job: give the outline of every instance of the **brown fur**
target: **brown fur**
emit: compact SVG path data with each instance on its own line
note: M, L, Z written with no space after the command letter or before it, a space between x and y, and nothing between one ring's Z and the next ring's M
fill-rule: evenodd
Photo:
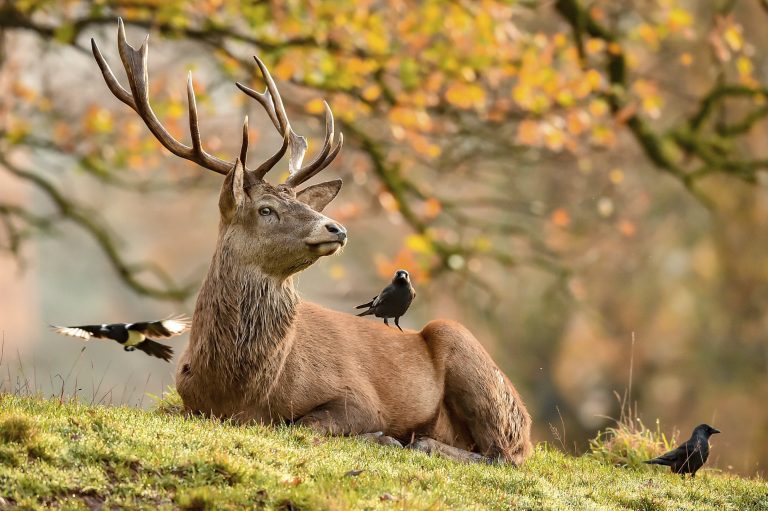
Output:
M425 450L443 452L465 449L518 464L530 454L530 418L517 391L470 332L458 323L442 320L429 322L421 331L399 331L368 320L301 301L293 286L291 275L307 267L324 254L312 250L306 241L323 242L330 219L319 213L338 192L338 186L323 183L295 196L291 190L251 181L236 169L227 176L220 199L221 221L218 245L195 308L190 343L180 361L176 384L187 409L215 416L268 423L291 422L306 425L336 436L380 432L407 442L414 436L429 437L421 442ZM258 214L265 204L277 211L279 221Z

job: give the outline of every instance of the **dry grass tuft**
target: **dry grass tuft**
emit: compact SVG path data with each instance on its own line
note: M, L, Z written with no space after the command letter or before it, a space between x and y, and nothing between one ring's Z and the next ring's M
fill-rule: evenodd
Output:
M661 430L660 421L656 420L655 429L647 428L638 415L636 410L622 402L622 411L620 417L615 420L615 425L598 432L597 436L589 442L590 450L589 456L609 465L639 469L649 467L642 462L672 449L676 443L678 435L677 430L669 437Z

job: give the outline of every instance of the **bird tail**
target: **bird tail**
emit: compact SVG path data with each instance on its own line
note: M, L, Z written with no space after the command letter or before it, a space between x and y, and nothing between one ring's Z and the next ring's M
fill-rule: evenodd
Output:
M373 300L370 301L370 302L356 306L355 309L360 309L368 307L371 307L373 303Z
M134 347L152 356L160 358L170 363L173 353L173 349L169 346L162 344L150 339L146 339Z
M669 466L670 462L661 458L654 458L654 459L644 461L642 462L646 464L657 465Z
M369 309L361 313L357 314L358 317L373 314L375 313L374 309ZM359 308L361 307L356 307Z

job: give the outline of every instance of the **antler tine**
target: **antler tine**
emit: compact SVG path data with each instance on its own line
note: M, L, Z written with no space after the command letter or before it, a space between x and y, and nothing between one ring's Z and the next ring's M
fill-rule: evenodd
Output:
M148 36L138 51L127 43L123 21L118 17L118 35L117 39L119 54L127 75L130 88L130 92L121 86L104 58L94 40L91 40L93 53L108 87L117 98L137 112L149 129L162 145L179 157L192 161L205 168L223 174L227 174L232 167L231 163L211 155L204 151L200 140L199 125L194 91L190 73L187 83L187 90L190 132L192 141L192 148L174 139L160 122L151 107L149 100L148 72L147 68L148 54Z
M290 175L286 182L288 186L294 187L306 181L328 165L330 161L326 162L332 147L334 135L334 118L331 110L326 101L323 102L325 113L325 136L322 149L315 159L309 164ZM338 151L330 159L334 158Z
M253 57L258 66L266 85L266 90L262 93L240 83L235 84L240 90L261 104L266 111L275 127L280 131L284 130L287 134L290 148L289 169L289 177L284 183L291 187L295 187L309 179L327 166L336 156L341 148L343 140L340 134L339 142L333 147L334 131L334 120L332 112L328 105L324 100L326 131L323 147L318 155L311 163L304 167L301 165L308 146L305 137L296 134L292 129L278 89L266 66L257 56Z
M278 89L267 67L258 57L253 57L261 73L267 88L262 94L240 83L236 84L239 89L260 103L267 112L274 125L281 134L287 129L289 133L289 144L290 148L289 163L289 173L293 174L299 170L308 146L306 138L295 133L292 129Z
M262 105L276 129L280 132L284 130L281 122L278 118L275 111L272 100L268 92L260 93L249 87L238 82L236 82L236 86L243 92L250 97L256 100Z
M136 111L136 105L131 95L117 80L108 64L99 49L93 37L91 40L92 51L108 87L115 97Z
M271 157L259 166L253 173L256 178L261 179L269 172L285 154L288 149L290 140L290 128L284 131L283 142L279 150Z
M191 71L189 71L187 81L187 96L188 108L189 126L193 151L197 154L204 154L204 150L202 148L199 126L198 115ZM244 158L240 158L243 162L244 165ZM246 142L246 149L247 147L247 140Z
M242 136L241 149L239 158L244 168L246 163L248 147L249 143L248 130L248 117L247 115L244 117L244 121L242 131Z
M286 182L290 187L295 187L312 178L329 165L333 161L340 151L343 145L343 133L339 133L339 140L324 160L312 171L302 175L302 179L290 179L294 176L290 176Z

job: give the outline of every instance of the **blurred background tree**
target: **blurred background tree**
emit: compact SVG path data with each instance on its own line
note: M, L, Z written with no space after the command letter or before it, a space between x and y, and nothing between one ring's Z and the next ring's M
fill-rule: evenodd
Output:
M185 71L192 68L201 111L204 144L225 159L236 155L241 117L253 107L231 82L260 87L251 54L259 54L279 81L294 123L318 139L323 98L331 104L347 143L334 170L348 185L328 214L349 226L352 241L343 256L319 263L302 277L301 288L309 298L343 310L376 291L397 267L412 271L419 293L412 328L439 314L466 322L520 387L533 411L539 439L552 439L551 424L565 448L578 450L619 408L612 392L626 388L630 359L634 355L633 394L642 416L685 429L708 420L727 432L713 455L720 466L752 474L768 461L768 356L766 308L768 304L768 195L765 188L768 82L768 3L760 0L557 1L318 1L310 2L5 0L0 6L0 246L5 253L0 281L16 283L0 302L0 324L14 344L33 354L33 367L59 374L71 369L60 357L77 348L43 333L43 321L128 321L130 313L156 315L189 307L215 240L217 179L162 150L133 112L110 96L90 55L89 37L99 40L115 70L121 71L113 43L117 16L123 17L134 45L151 32L150 83L154 109L179 138L186 131ZM280 142L267 120L252 123L254 159L271 153ZM149 373L147 362L135 360L109 372L108 385L129 387L127 372ZM73 386L116 401L128 399L83 381ZM106 349L90 361L94 371L119 354ZM761 446L750 452L725 453L728 443ZM29 263L24 278L13 274L13 261ZM151 366L163 373L155 387L171 382L167 367Z

